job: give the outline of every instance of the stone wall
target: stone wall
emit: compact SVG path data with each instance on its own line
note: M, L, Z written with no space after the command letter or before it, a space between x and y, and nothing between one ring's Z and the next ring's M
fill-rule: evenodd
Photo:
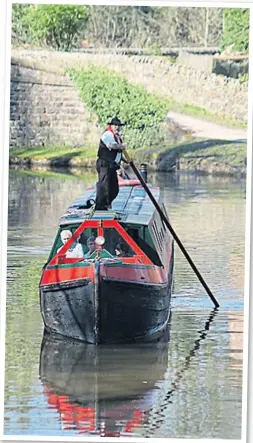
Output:
M72 83L64 73L67 67L83 68L92 65L102 65L114 70L120 74L124 74L131 82L145 85L148 91L162 96L171 98L180 103L197 106L206 109L219 116L222 122L224 117L247 123L247 111L248 89L246 84L242 84L237 80L202 72L198 70L175 64L153 57L100 54L66 53L47 51L23 50L12 50L10 113L10 147L18 146L59 145L96 145L101 132L100 128L96 126L96 120L86 109Z
M10 147L21 147L63 145L75 146L82 145L96 145L100 135L100 130L96 126L92 120L92 116L86 109L77 92L68 78L63 75L46 72L12 64L11 69L10 119Z
M144 84L148 91L170 98L180 103L191 105L198 106L218 115L221 119L221 124L224 117L236 120L243 122L247 122L248 107L248 85L236 79L226 77L212 73L206 73L199 70L166 61L158 57L131 56L108 54L60 53L62 52L26 50L12 50L12 56L19 60L27 60L31 63L39 63L48 68L63 69L67 67L85 67L91 64L102 65L114 70L119 73L126 75L130 82Z

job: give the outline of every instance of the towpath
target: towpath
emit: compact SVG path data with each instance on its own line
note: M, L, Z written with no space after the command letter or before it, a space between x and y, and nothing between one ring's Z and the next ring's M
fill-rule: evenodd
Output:
M247 141L247 129L231 128L225 127L209 121L172 111L168 112L168 119L179 125L183 129L188 131L197 138L228 140L240 140Z

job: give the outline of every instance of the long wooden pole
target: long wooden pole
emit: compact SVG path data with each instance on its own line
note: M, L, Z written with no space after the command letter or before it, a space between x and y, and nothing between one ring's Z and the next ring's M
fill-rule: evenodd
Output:
M185 257L205 289L207 293L213 302L216 308L219 307L219 304L206 283L186 250L183 245L179 238L166 217L157 201L155 199L153 195L142 176L136 167L133 161L127 152L124 149L124 155L129 163L132 169L144 188L151 200L158 212L161 218L171 233Z

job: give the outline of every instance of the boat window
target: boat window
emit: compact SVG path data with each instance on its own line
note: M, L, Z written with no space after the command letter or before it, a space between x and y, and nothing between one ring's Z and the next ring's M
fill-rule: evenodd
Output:
M135 253L132 249L127 243L116 229L112 228L106 228L104 229L104 233L105 243L104 248L114 256L123 257L130 257L134 255L135 255Z
M164 232L163 227L161 224L160 231L158 228L155 219L151 227L151 228L153 232L155 237L156 237L157 243L161 252L163 249L164 241L164 237L165 233Z
M97 235L97 229L95 228L86 228L81 234L78 240L78 243L80 243L82 247L84 256L87 253L91 250L92 246L91 244L94 237L95 239ZM76 230L78 226L78 225L73 226L73 225L69 226L64 226L59 229L53 249L50 257L49 260L56 255L56 254L60 249L63 245L61 233L66 230L67 231L71 231L72 235Z
M157 253L153 242L151 237L147 226L132 226L130 227L125 227L126 231L133 239L136 243L143 251L148 257L155 265L161 266L161 262L159 257Z

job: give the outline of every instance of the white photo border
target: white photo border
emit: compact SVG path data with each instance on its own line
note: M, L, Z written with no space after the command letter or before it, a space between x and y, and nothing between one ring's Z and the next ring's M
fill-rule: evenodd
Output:
M252 173L252 126L253 70L252 64L253 42L253 2L234 2L213 0L206 3L200 0L188 1L143 0L137 1L131 0L107 1L97 0L77 1L69 0L54 1L46 0L34 1L22 0L18 1L0 0L0 46L1 53L0 74L0 130L1 142L0 147L1 151L0 204L0 235L1 257L0 277L1 291L1 360L0 367L1 381L1 398L0 437L2 441L74 441L100 441L100 438L86 437L87 438L75 437L71 438L65 437L15 436L6 436L3 432L4 376L4 356L6 289L7 241L8 184L9 113L10 80L11 22L11 3L77 4L116 5L134 5L165 6L226 7L250 8L251 23L250 38L250 51L249 58L250 62L249 81L248 139L247 160L247 187L246 228L245 237L246 241L245 268L244 326L243 397L243 409L247 410L248 402L248 412L244 414L242 422L242 440L233 440L234 443L239 442L253 442L253 432L250 418L252 414L252 351L250 353L250 343L252 346L252 303L250 295L252 295L252 281L251 277L253 273L252 252ZM210 439L173 439L151 438L155 442L172 442L183 443L187 441L196 442L210 442ZM148 439L140 438L109 438L103 437L104 442L144 442ZM215 443L232 441L215 439Z

